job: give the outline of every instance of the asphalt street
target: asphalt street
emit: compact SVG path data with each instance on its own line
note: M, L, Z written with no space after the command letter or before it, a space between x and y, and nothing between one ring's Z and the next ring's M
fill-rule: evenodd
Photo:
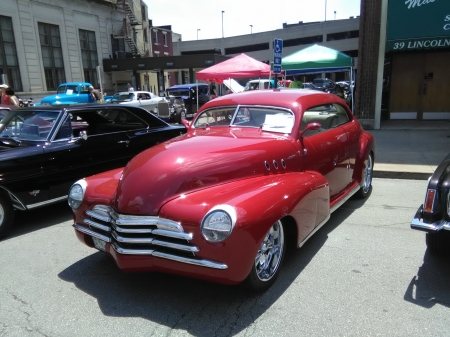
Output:
M411 230L409 223L418 206L422 203L426 186L426 180L384 179L374 178L372 195L364 201L351 199L332 215L330 221L299 250L294 251L285 261L280 277L270 290L260 295L251 294L239 287L224 286L170 275L146 273L142 274L128 274L121 272L107 256L81 244L76 238L72 226L71 213L65 203L18 214L11 236L0 242L0 262L2 274L0 281L0 336L266 336L448 336L450 332L450 293L447 288L450 277L449 259L433 257L427 252L423 233Z

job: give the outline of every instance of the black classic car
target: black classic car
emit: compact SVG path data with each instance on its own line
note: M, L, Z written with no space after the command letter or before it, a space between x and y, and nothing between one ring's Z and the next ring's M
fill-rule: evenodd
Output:
M181 123L182 120L188 119L192 119L197 111L197 98L198 100L198 107L200 107L210 100L209 85L204 83L194 83L190 84L175 85L167 88L165 92L166 100L158 102L157 115L165 121Z
M436 254L450 254L450 153L439 165L429 180L424 202L424 204L420 206L411 223L411 229L426 231L426 245L430 252Z
M184 125L170 125L142 108L106 104L102 105L91 105L19 108L11 111L0 119L0 237L4 236L13 223L14 210L28 210L66 199L69 188L75 181L86 176L123 166L136 154L156 144L183 134L187 131Z

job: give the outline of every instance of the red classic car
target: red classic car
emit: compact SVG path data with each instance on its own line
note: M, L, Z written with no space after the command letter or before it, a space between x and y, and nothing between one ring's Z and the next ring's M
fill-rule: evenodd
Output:
M302 89L252 91L219 97L205 104L194 117L186 134L155 146L137 155L123 168L102 173L76 182L69 191L69 203L74 213L74 226L77 237L88 246L104 251L114 259L120 269L128 271L156 271L174 273L227 284L245 283L255 290L265 290L272 284L279 273L287 245L301 247L330 217L331 213L353 195L365 198L370 194L375 147L373 136L364 131L343 100L332 94Z

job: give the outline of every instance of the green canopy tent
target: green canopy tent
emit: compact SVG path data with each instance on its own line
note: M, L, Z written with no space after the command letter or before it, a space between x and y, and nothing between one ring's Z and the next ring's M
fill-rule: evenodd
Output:
M326 47L315 44L314 45L300 50L282 58L281 67L284 75L307 74L308 73L327 72L350 71L351 84L353 81L353 58L339 51Z

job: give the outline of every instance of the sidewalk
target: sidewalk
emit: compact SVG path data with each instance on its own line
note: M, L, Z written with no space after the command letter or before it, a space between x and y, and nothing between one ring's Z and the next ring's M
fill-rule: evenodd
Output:
M381 130L367 130L374 136L376 143L375 161L373 177L389 178L425 180L429 178L441 161L447 156L450 151L450 121L443 121L390 120L386 121L381 121Z

